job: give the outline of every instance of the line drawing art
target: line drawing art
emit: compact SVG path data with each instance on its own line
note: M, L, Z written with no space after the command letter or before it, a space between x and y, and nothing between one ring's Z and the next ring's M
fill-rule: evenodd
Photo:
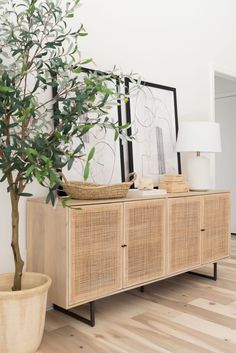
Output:
M103 129L98 125L88 131L83 137L84 148L83 149L81 158L76 158L70 170L63 168L62 171L68 180L83 181L84 168L85 168L87 157L92 148L95 147L95 154L90 163L90 173L87 182L93 182L99 184L109 184L122 182L125 178L123 144L122 140L119 138L115 141L114 137L116 132L111 128ZM113 101L110 104L111 108L108 113L109 120L122 126L122 113L120 105ZM83 78L87 75L94 73L98 75L104 75L105 73L99 71L83 68L81 74L81 82L83 82ZM119 82L118 77L113 80L110 79L107 83L107 87L112 89L116 88L117 92L119 91ZM80 116L78 119L78 123L82 123L88 121L92 122L94 117L92 112L84 116ZM81 141L75 137L69 149L74 150ZM54 87L53 94L56 97L57 92ZM56 108L60 108L60 103Z
M135 89L136 83L130 82L127 78L126 83L126 92L129 96L129 101L126 108L127 120L131 124L130 135L134 137L129 144L129 172L135 171L139 178L134 186L137 186L140 178L151 178L155 186L157 186L161 176L166 173L171 174L177 174L181 172L180 159L176 151L176 139L178 127L177 107L176 92L175 88L164 86L142 81L139 89Z

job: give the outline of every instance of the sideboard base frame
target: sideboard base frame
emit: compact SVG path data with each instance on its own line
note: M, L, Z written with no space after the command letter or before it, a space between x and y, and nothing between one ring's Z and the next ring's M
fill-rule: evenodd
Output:
M93 301L89 303L90 311L90 317L89 319L82 316L70 310L65 309L55 304L53 304L54 311L55 310L59 311L71 317L88 325L92 327L96 326L95 325L95 302Z
M213 275L209 275L196 272L190 271L187 273L195 275L209 279L211 279L215 281L217 281L217 262L215 263L213 263Z

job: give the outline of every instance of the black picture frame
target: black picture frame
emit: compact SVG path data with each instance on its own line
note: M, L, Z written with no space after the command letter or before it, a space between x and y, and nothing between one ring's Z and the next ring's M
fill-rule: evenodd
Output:
M175 141L177 140L178 132L178 116L177 101L177 97L176 88L150 82L144 81L139 82L135 81L131 81L129 78L125 78L125 93L128 97L128 101L126 104L126 119L128 124L129 122L130 126L127 132L129 137L133 136L133 129L132 125L134 121L132 109L132 98L131 91L130 87L133 83L142 87L147 87L152 89L156 89L171 92L173 96L174 123L175 133ZM138 172L135 170L134 155L134 146L135 136L134 139L128 142L128 163L129 173L134 172ZM182 171L181 168L181 160L180 153L176 151L176 158L177 168L176 172L180 175ZM154 182L154 187L157 187ZM136 184L133 186L135 187L138 185Z
M120 165L120 181L123 182L125 181L125 167L124 152L123 143L121 139L119 137L119 145ZM121 100L117 99L117 121L119 125L119 126L123 125L122 112L120 101ZM82 67L81 69L81 73L86 73L89 75L91 72L92 74L97 73L97 75L106 75L106 72L101 71ZM116 84L117 93L118 92L120 91L120 80L118 76L114 76L114 80ZM53 97L56 97L58 92L57 87L52 87L52 93ZM54 114L59 108L59 103L58 101L54 103L53 108ZM60 196L64 196L65 194L61 188L60 187L59 194Z

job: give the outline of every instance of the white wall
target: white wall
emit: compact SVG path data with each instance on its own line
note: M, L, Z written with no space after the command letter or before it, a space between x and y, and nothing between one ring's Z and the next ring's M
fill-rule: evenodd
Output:
M236 128L236 96L230 97L216 99L216 104L215 108L216 116L216 121L220 123L221 127L222 147L222 153L217 154L216 159L216 187L222 189L227 189L231 191L232 203L232 232L236 233L236 168L235 150L236 148L235 134Z
M221 67L236 72L236 49L235 45L236 35L236 25L233 14L236 9L236 2L232 0L149 0L145 2L140 0L121 0L117 2L109 0L84 0L79 17L89 32L89 36L83 40L81 48L84 56L93 57L98 67L104 69L111 68L114 62L126 72L132 70L143 75L146 80L177 87L179 115L181 119L209 119L211 111L210 100L210 70L211 66Z
M4 272L8 272L13 270L13 257L10 245L11 243L11 212L9 198L9 194L5 190L8 184L2 184L0 191L0 251L0 273ZM23 258L25 259L25 228L26 224L25 219L26 219L25 210L25 199L22 198L19 208L20 210L20 215L21 219L20 224L20 231L21 235L20 242L22 253ZM36 196L45 195L45 190L35 183L30 185L27 192L32 192Z
M150 0L146 1L136 0L121 0L117 1L105 0L83 0L83 4L78 13L78 19L83 22L90 35L81 41L81 50L84 57L93 57L99 69L106 70L111 69L115 64L125 72L135 71L141 74L145 80L177 87L179 118L192 120L196 119L205 120L212 118L213 94L211 83L211 66L221 67L228 71L236 72L236 23L235 19L236 7L236 0ZM10 239L9 212L8 200L3 187L0 194L1 210L0 235L0 271L12 270L12 263L8 258L10 253L9 246ZM22 229L24 238L24 203L22 203ZM24 248L24 239L21 246ZM34 187L36 191L40 193L38 189Z

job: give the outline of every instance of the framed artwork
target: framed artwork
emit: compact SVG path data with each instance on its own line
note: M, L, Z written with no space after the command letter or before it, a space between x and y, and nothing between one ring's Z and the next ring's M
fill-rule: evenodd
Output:
M130 97L126 106L127 122L131 124L128 134L134 137L128 144L129 172L136 171L138 178L135 187L137 187L140 177L151 178L156 188L162 174L176 174L181 173L181 169L180 154L176 152L176 141L178 129L177 101L175 88L165 86L148 82L142 81L138 87L136 82L132 82L126 78L125 85L126 94Z
M68 180L77 180L83 181L83 174L87 156L91 149L95 146L95 154L90 164L90 173L87 181L102 184L118 183L124 181L125 177L124 162L123 145L121 139L114 140L114 129L106 129L106 131L98 126L95 126L83 136L84 147L83 152L84 156L80 159L75 160L70 170L68 170L66 166L62 171ZM118 122L122 126L122 119L121 106L118 104L112 106L108 114L110 121L111 119L114 123ZM90 75L91 73L104 74L103 72L88 69L84 68L80 74L82 80L85 75ZM119 81L117 77L112 81L108 81L107 86L113 89L115 86L118 91L119 85ZM75 137L72 143L72 149L76 148L79 142L77 138ZM58 93L54 87L53 92L54 96ZM56 106L60 108L60 103ZM88 118L90 117L88 113Z

